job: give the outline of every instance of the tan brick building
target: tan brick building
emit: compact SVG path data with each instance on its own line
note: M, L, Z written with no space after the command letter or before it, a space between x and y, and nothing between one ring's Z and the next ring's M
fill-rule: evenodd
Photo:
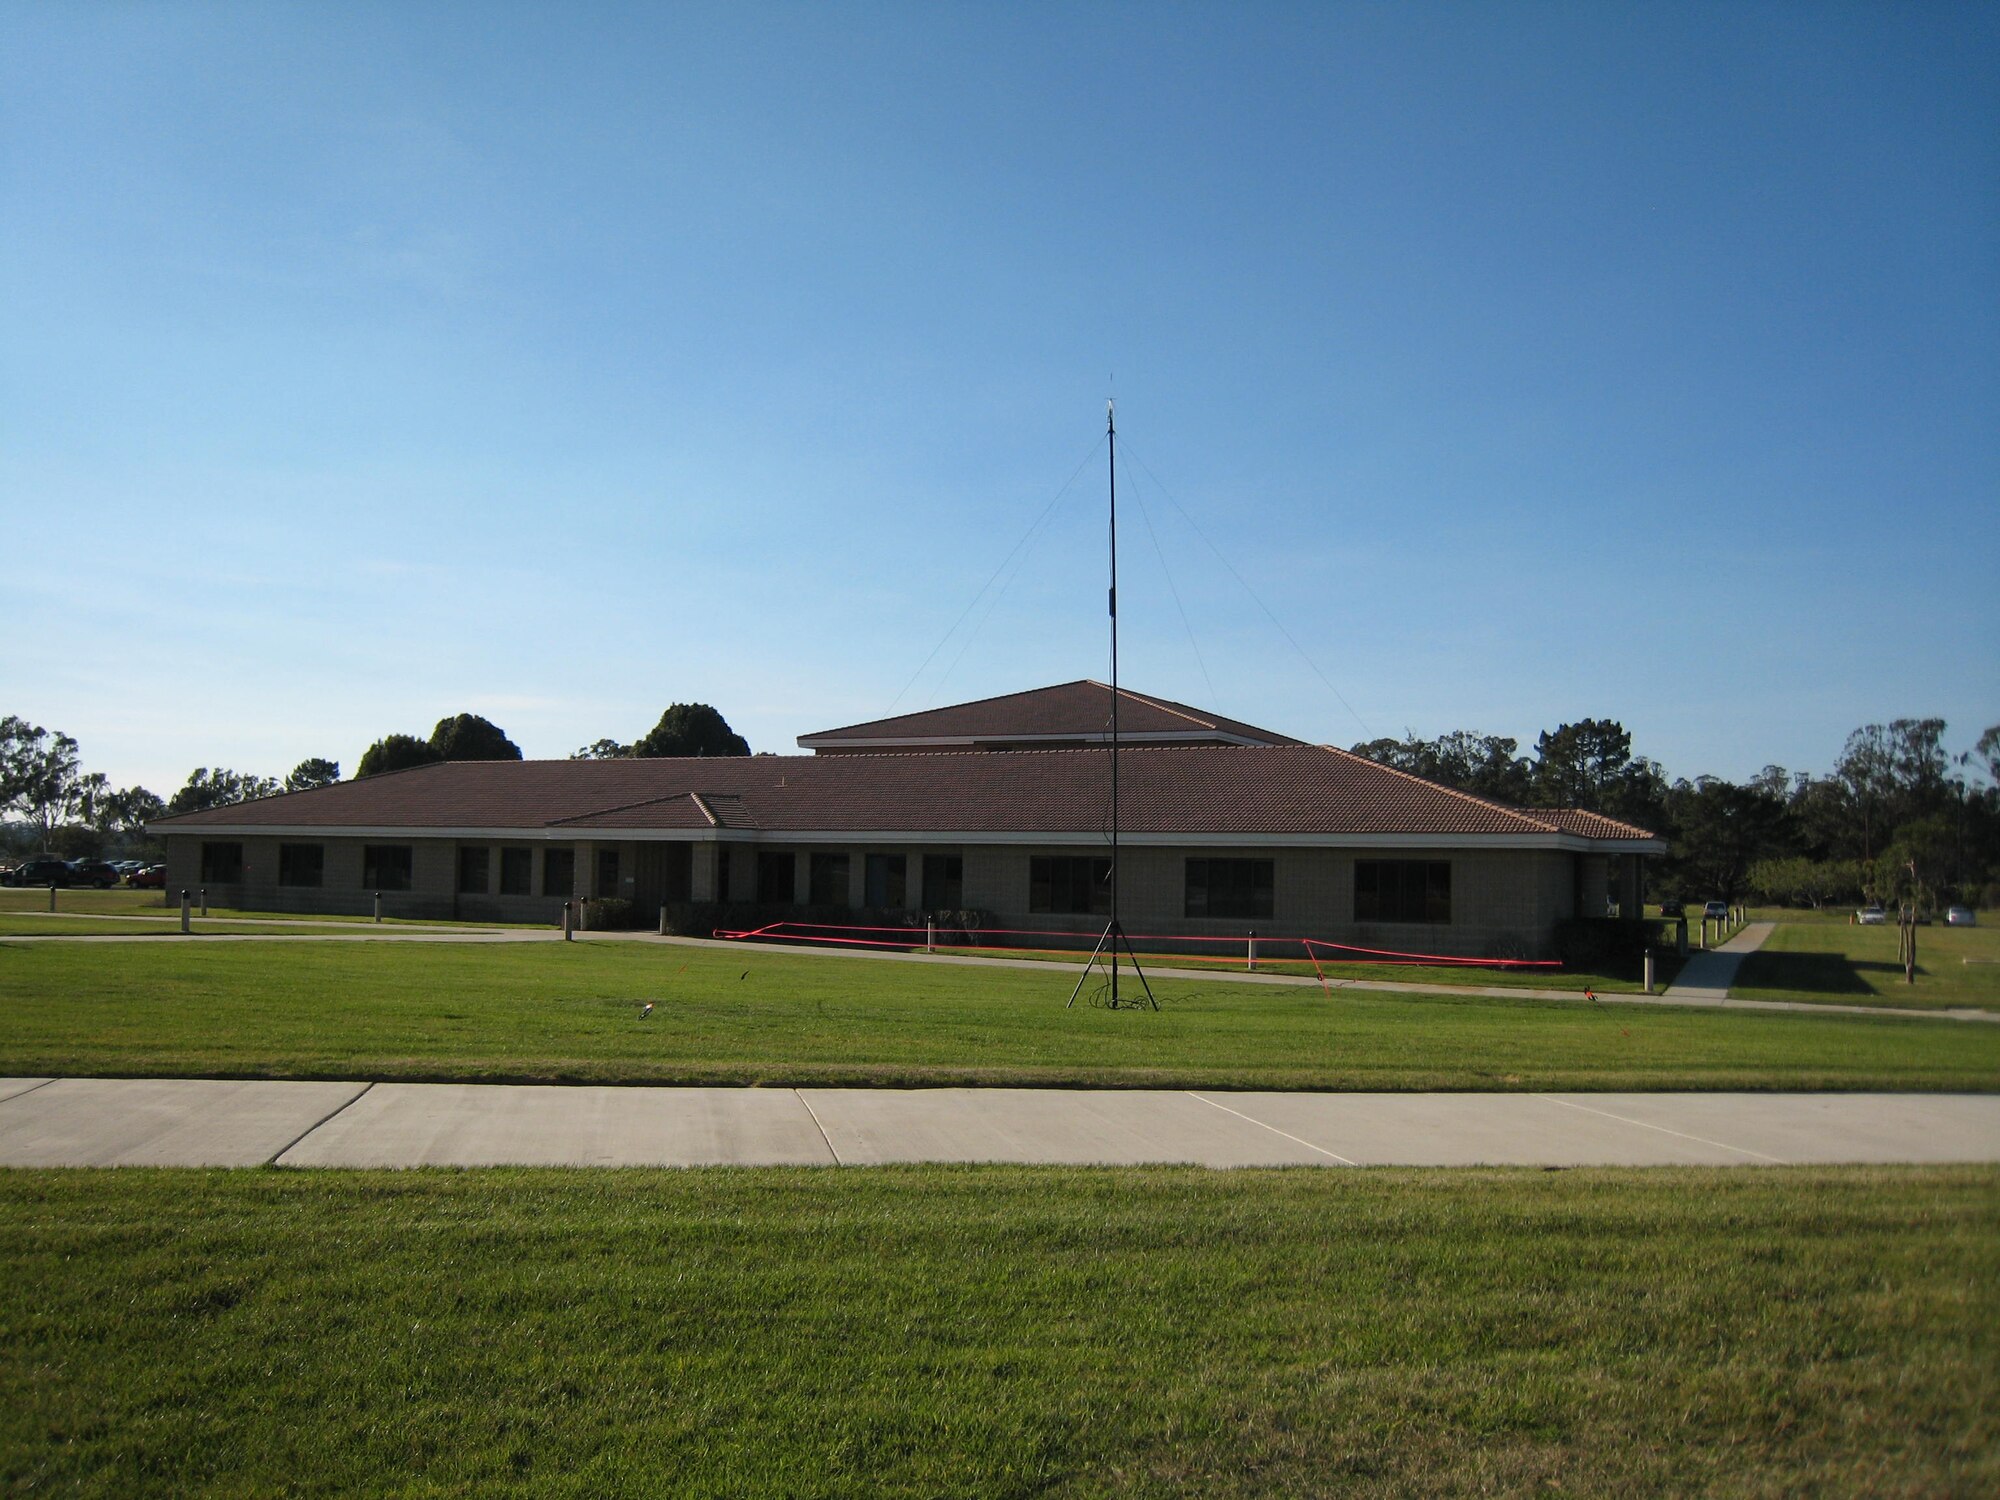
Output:
M746 916L965 912L1026 944L1101 931L1107 910L1110 820L1109 688L1087 681L800 737L812 755L745 758L445 763L163 820L170 890L205 888L212 903L282 910L367 913L378 891L389 916L554 922L566 900L622 898L648 917L662 905L733 904ZM1530 958L1548 953L1554 925L1566 917L1639 910L1642 857L1665 851L1655 835L1590 813L1509 809L1324 746L1309 745L1160 699L1120 694L1120 908L1133 939L1300 937L1401 953Z

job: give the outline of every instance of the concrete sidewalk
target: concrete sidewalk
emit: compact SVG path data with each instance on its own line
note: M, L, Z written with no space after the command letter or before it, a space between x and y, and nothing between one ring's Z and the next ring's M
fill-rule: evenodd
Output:
M1771 935L1777 924L1770 922L1754 922L1746 925L1736 934L1713 950L1692 954L1673 983L1662 998L1679 1003L1719 1003L1727 1000L1738 969L1746 956L1758 950Z
M2000 1162L2000 1095L1768 1094L1349 1094L997 1089L679 1088L0 1078L0 1167L281 1165L286 1167L864 1165L904 1162L1004 1162L1079 1165L1189 1163L1213 1167L1306 1165L1529 1166Z

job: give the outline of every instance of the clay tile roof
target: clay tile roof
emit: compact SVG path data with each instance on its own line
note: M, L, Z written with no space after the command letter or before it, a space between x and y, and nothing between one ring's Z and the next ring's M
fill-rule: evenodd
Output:
M1049 741L1102 742L1109 734L1110 688L1099 681L1078 681L828 730L798 737L800 747L963 746L968 744ZM1120 738L1183 742L1294 745L1300 742L1249 724L1120 687Z
M199 832L203 827L548 831L736 830L831 833L1098 834L1109 826L1109 756L1103 748L1065 748L1000 754L977 750L789 757L445 763L163 820L151 826L165 832ZM1231 835L1291 834L1554 835L1565 831L1605 839L1649 838L1643 831L1590 815L1509 809L1329 747L1194 745L1126 749L1120 757L1122 826L1131 833Z

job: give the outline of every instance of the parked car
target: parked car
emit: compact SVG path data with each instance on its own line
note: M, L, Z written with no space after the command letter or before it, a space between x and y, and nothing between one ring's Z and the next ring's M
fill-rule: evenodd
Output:
M71 886L74 882L70 867L65 861L51 857L37 857L28 860L17 866L9 878L11 884L24 887Z
M1661 917L1671 917L1676 918L1684 916L1684 904L1679 901L1662 901L1659 908Z
M1888 922L1885 910L1880 905L1872 905L1858 911L1856 919L1860 925L1884 925Z
M119 883L121 877L119 871L108 862L92 859L81 859L71 862L72 885L107 889Z
M164 889L166 882L166 866L162 864L153 864L137 870L127 877L127 884L135 888Z
M1729 909L1726 903L1719 901L1709 901L1704 905L1703 914L1704 919L1727 921L1729 915Z
M1976 914L1972 909L1964 906L1952 906L1947 909L1945 920L1947 925L1956 926L1977 926Z

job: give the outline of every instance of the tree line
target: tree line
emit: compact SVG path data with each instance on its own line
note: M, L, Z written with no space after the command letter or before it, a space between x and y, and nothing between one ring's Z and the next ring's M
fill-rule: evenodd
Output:
M1650 869L1652 895L1670 899L1754 899L1794 907L1853 901L2000 904L2000 724L1984 730L1973 750L1953 757L1944 750L1945 719L1915 718L1862 726L1849 735L1828 776L1770 765L1742 784L1709 775L1669 781L1656 761L1634 754L1630 734L1615 720L1586 719L1541 733L1530 755L1514 739L1459 730L1432 740L1380 738L1352 746L1353 752L1514 808L1582 808L1634 824L1667 838L1672 852Z
M0 719L0 818L19 821L0 825L0 840L13 852L44 851L71 857L143 845L145 824L160 818L334 784L342 778L339 762L311 756L281 779L219 767L198 767L169 799L141 786L113 789L102 772L85 772L76 739L11 715ZM497 725L477 714L463 713L440 720L428 738L394 732L377 739L362 753L356 779L445 761L523 759L521 749ZM603 738L574 752L570 759L750 755L749 746L709 704L671 704L654 728L629 744Z

